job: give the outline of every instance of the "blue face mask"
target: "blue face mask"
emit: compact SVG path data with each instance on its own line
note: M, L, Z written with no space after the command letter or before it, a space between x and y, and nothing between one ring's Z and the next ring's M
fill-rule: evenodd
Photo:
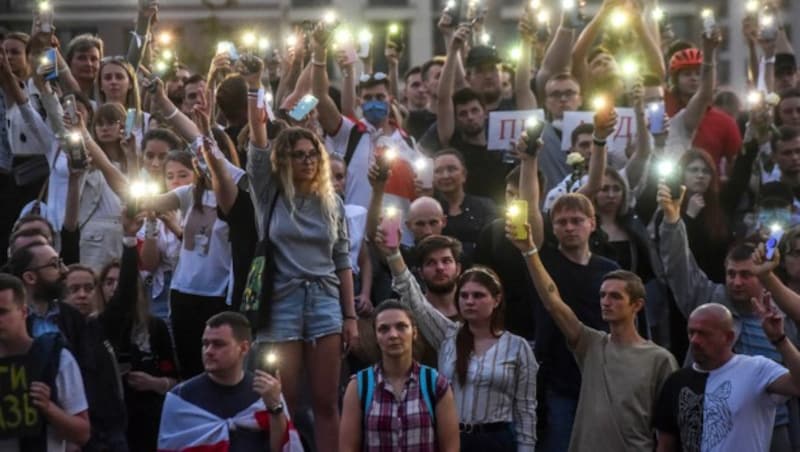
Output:
M379 125L388 116L389 108L388 102L376 100L371 100L362 104L362 111L365 119L370 123L375 126Z

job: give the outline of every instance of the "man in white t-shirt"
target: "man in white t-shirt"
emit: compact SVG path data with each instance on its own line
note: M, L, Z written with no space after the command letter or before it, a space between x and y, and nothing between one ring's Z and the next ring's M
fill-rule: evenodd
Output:
M67 442L80 445L86 444L90 436L90 427L87 402L80 370L72 354L62 346L57 333L42 335L35 340L28 335L26 324L27 308L25 304L25 288L18 278L0 272L0 370L0 393L4 394L0 407L3 421L0 425L0 451L9 452L33 450L51 452L64 452ZM57 369L51 364L57 360Z
M732 313L721 304L709 303L697 307L688 318L688 330L694 362L691 367L681 369L670 376L664 384L656 406L653 424L658 432L658 452L681 451L690 452L769 451L777 407L786 402L787 397L797 397L800 393L800 353L785 335L783 317L768 297L753 301L755 310L763 320L762 326L768 339L779 351L788 370L767 357L735 354L733 348L735 336Z

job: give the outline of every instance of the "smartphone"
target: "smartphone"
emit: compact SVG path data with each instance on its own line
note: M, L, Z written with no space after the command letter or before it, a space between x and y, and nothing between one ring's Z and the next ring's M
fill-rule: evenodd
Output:
M759 23L759 34L761 39L766 40L772 40L776 39L778 31L778 26L776 18L773 14L766 13L761 15L760 15L758 23Z
M75 94L69 94L65 96L63 101L65 114L73 127L77 125L79 120L77 112L76 99Z
M779 225L775 224L770 227L771 231L770 235L766 243L766 260L772 260L774 256L775 252L779 245L784 233L784 229Z
M53 29L54 16L52 6L48 1L42 1L38 3L37 14L39 21L39 30L43 33L51 33Z
M463 6L463 0L451 0L445 10L451 18L450 28L451 27L455 28L459 26L461 21L463 18L462 10Z
M664 127L665 105L664 101L660 101L658 102L652 102L647 104L647 114L649 125L649 132L654 135L664 134Z
M399 246L400 240L400 232L402 216L401 211L395 207L389 206L384 210L384 214L381 223L381 229L383 232L386 246L390 248L395 248Z
M526 200L514 200L509 203L507 210L507 217L513 230L513 236L515 239L522 240L527 238L527 231L524 225L527 223L528 211L528 205Z
M526 121L525 131L527 136L528 142L525 152L529 155L534 156L538 153L539 146L538 142L543 132L544 122L539 120L538 118L531 118Z
M391 46L395 48L398 53L402 52L404 48L405 41L404 37L403 28L399 25L390 25L387 31L386 41L387 47Z
M705 9L707 10L703 10L701 15L704 33L705 37L711 37L716 27L716 21L713 12L709 9Z
M372 35L369 31L365 29L360 32L358 38L359 48L358 46L357 55L358 57L364 59L369 57L371 45L372 45Z
M681 194L681 182L673 162L668 160L661 160L656 166L659 178L669 187L672 199L679 199Z
M258 365L258 369L263 371L269 374L274 377L277 375L278 369L278 359L277 354L271 351L267 351L261 355Z
M378 180L383 181L387 179L394 160L397 156L397 152L394 148L390 140L384 140L385 137L381 137L376 144L376 149L375 153L379 168Z
M229 41L220 41L217 45L217 49L216 53L219 54L224 53L228 53L231 64L239 59L239 55L235 45Z
M128 108L126 115L124 133L124 137L130 137L133 132L136 121L137 111L133 108Z
M428 189L432 188L433 184L433 174L434 170L433 159L422 156L415 160L414 165L416 176L421 181L423 188Z
M291 118L297 121L303 121L313 108L315 108L319 101L315 96L311 94L307 94L301 98L301 99L288 113Z
M574 28L580 28L583 24L584 21L581 9L584 5L582 0L562 0L562 7L567 24Z
M68 134L66 141L65 148L66 152L69 157L69 165L71 169L81 170L86 168L88 163L85 145L81 134L77 132L73 132Z
M52 81L58 79L57 52L55 48L49 48L44 53L41 59L39 70L45 81Z

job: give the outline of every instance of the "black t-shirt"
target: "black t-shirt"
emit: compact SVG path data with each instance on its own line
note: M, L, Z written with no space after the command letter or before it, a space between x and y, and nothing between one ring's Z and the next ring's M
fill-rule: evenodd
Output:
M505 219L497 219L484 227L478 240L474 258L476 264L484 265L494 270L499 276L504 288L505 322L505 329L532 342L535 338L536 324L532 302L531 294L535 294L535 288L531 280L525 260L519 251L505 236Z
M454 148L461 152L464 158L468 174L464 190L472 195L490 198L498 205L504 204L505 197L506 175L514 166L503 161L503 152L489 151L485 145L476 145L465 142L459 133L455 133L450 142L450 147Z
M603 275L611 271L619 269L618 263L592 253L588 265L581 265L567 259L556 247L544 246L540 253L542 261L556 285L564 302L571 308L582 323L592 328L608 332L608 325L602 320L599 298L599 293ZM543 305L537 293L533 290L531 297L534 301L536 321L536 335L535 354L542 363L541 370L544 374L545 387L563 396L577 399L579 395L581 376L573 355L568 349L565 338Z
M232 309L238 311L250 266L252 262L258 242L254 208L248 193L239 188L234 204L226 216L218 207L218 217L229 224L230 232L229 236L231 244L233 275Z
M482 228L498 217L496 206L492 199L466 194L461 205L461 213L455 216L448 215L449 205L443 197L436 196L447 216L447 223L441 234L456 238L462 243L463 255L468 262L473 262L475 250Z
M423 136L430 126L431 124L436 122L437 116L436 114L426 109L416 110L410 112L406 120L405 130L418 141Z
M259 399L259 395L253 390L253 374L245 371L244 378L239 383L233 386L220 385L209 378L205 372L189 380L173 389L182 399L194 405L223 419L230 419L253 404ZM269 433L265 431L254 431L242 429L231 429L229 452L246 452L264 450L267 444Z

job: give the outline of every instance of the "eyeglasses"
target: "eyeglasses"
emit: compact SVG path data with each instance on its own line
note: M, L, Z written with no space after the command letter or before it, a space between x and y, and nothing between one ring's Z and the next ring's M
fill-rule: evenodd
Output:
M561 98L571 99L578 95L578 92L573 90L568 90L566 91L554 91L547 93L547 97L553 99L563 99Z
M32 267L27 268L26 271L38 271L49 267L56 270L60 270L66 266L63 261L60 257L56 257L49 262L40 266Z
M382 72L377 72L373 74L362 74L359 79L359 83L364 83L368 82L372 80L377 81L382 81L387 79L388 78L387 74L386 74Z
M311 162L318 161L321 156L320 150L314 149L312 151L306 152L300 150L290 151L289 155L291 159L297 162L304 162L308 161Z

